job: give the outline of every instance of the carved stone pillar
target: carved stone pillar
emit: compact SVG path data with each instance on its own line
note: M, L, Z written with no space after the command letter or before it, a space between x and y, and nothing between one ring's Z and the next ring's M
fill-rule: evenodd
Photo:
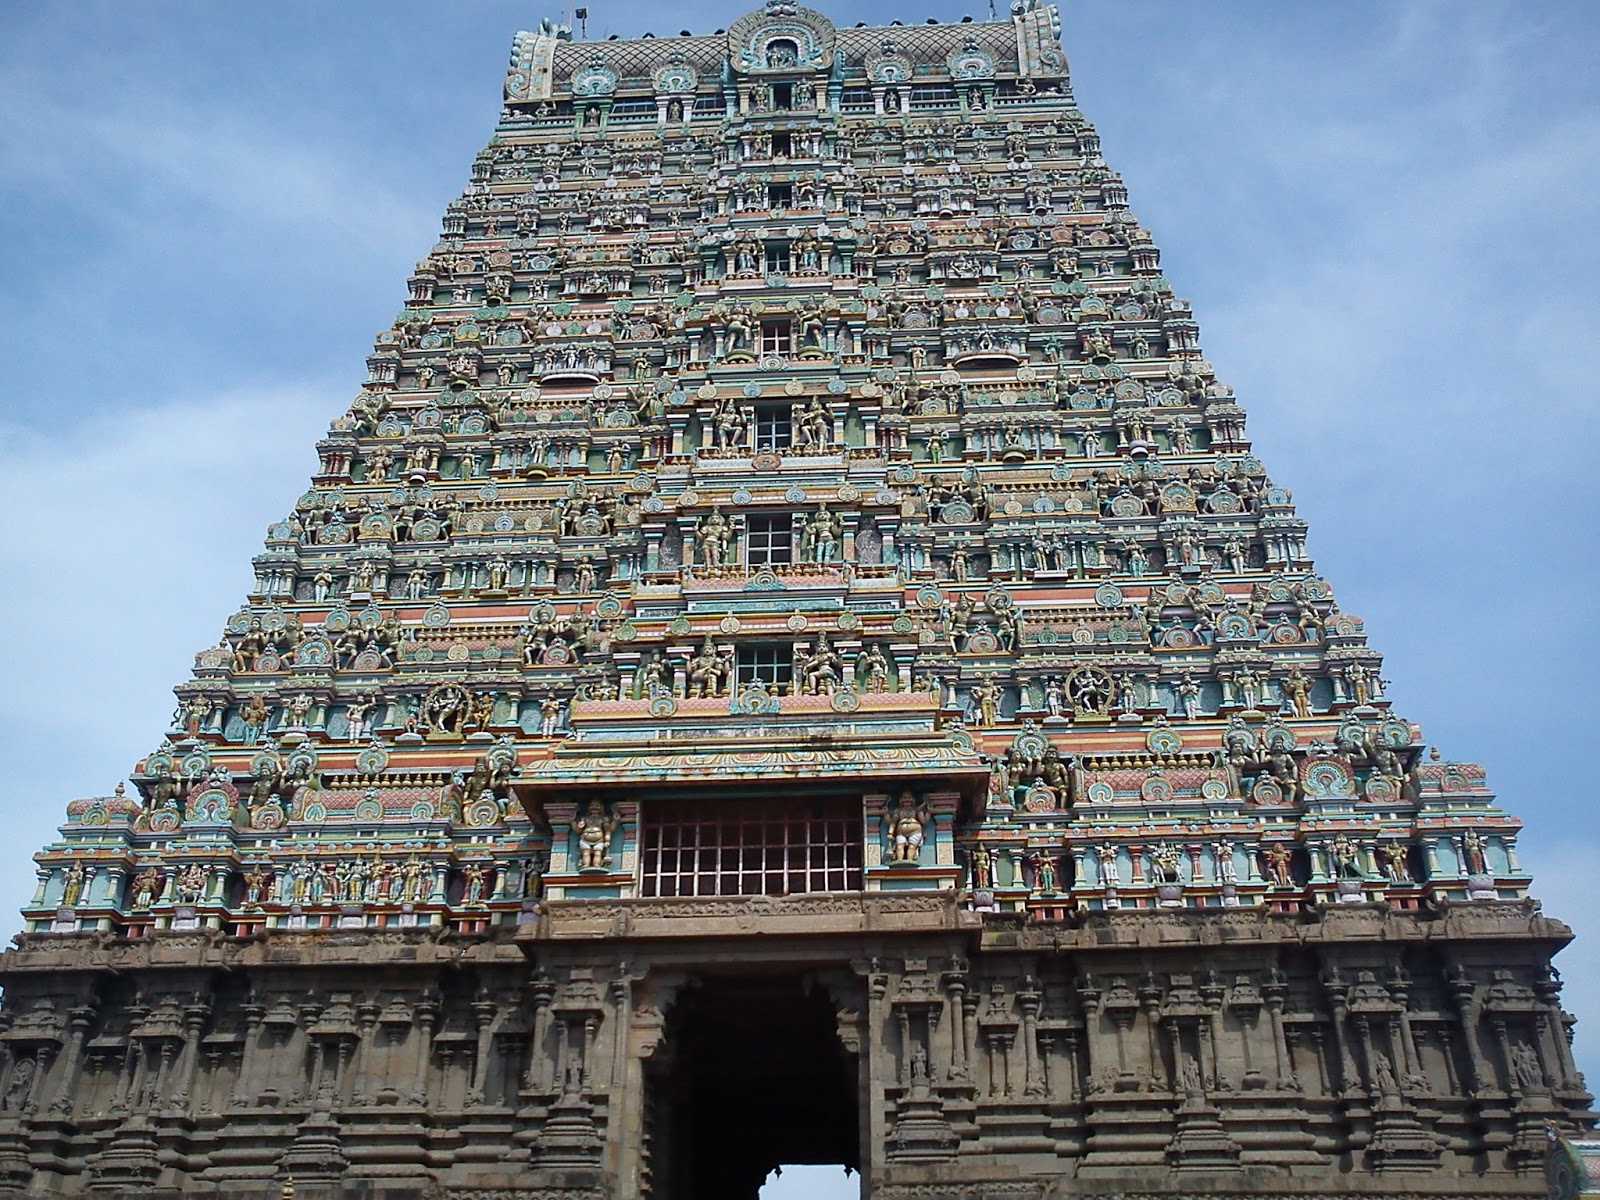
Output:
M1274 969L1273 978L1262 987L1263 998L1268 1012L1274 1060L1274 1087L1280 1089L1290 1086L1292 1072L1290 1065L1284 1026L1283 1015L1287 992L1287 986Z
M1162 1062L1160 1035L1162 1021L1161 1010L1161 994L1159 989L1152 985L1148 984L1140 988L1139 995L1140 1007L1144 1014L1150 1078L1153 1084ZM1178 1067L1175 1059L1172 1067Z
M471 1005L477 1036L473 1067L467 1091L467 1102L468 1106L481 1105L484 1101L484 1091L491 1054L494 1022L499 1010L498 1004L481 997Z
M1078 985L1078 997L1084 1016L1082 1073L1082 1090L1086 1095L1094 1088L1097 1068L1095 1049L1095 1033L1101 1019L1103 993L1090 976L1085 975Z
M1395 1022L1399 1037L1400 1047L1405 1064L1405 1072L1408 1077L1419 1079L1425 1077L1407 1005L1407 993L1401 991L1398 998L1402 1004Z
M1325 979L1324 984L1330 1007L1335 1045L1338 1057L1338 1085L1336 1094L1343 1095L1359 1084L1359 1075L1351 1054L1346 1023L1347 1011L1347 993L1345 988L1334 979Z
M375 1056L376 1047L374 1039L380 1036L378 1021L381 1006L371 1001L364 1001L355 1006L354 1011L358 1033L351 1064L352 1085L344 1089L347 1096L357 1103L367 1103L367 1085L370 1065Z
M555 992L555 984L546 977L535 977L529 989L532 1011L531 1031L522 1083L525 1089L534 1092L545 1092L551 1089L550 1073L545 1069L550 1058L544 1052L548 1036L550 1011Z
M1035 987L1025 987L1018 995L1018 1004L1021 1011L1024 1066L1024 1095L1030 1097L1041 1097L1045 1095L1045 1088L1038 1055L1038 1018L1042 1000L1040 992Z
M1539 1035L1551 1052L1545 1057L1556 1065L1559 1087L1563 1089L1577 1088L1577 1069L1566 1037L1562 1011L1559 1003L1561 984L1549 972L1535 983L1535 992L1541 1004L1538 1019Z
M414 1010L414 1026L417 1038L417 1051L411 1101L416 1104L425 1104L428 1099L428 1085L430 1074L434 1025L438 1010L437 1000L432 995L425 995L418 1000Z
M121 1070L110 1108L113 1113L127 1112L133 1104L134 1090L142 1056L142 1047L137 1038L130 1036L125 1049Z
M1175 1093L1182 1090L1183 1068L1185 1052L1182 1036L1182 1024L1178 1018L1169 1018L1164 1022L1169 1044L1170 1065L1160 1073L1166 1076L1165 1081L1166 1089ZM1156 1070L1157 1063L1153 1061L1150 1079L1153 1086L1161 1082Z
M949 1013L950 1047L949 1066L947 1076L950 1081L965 1083L969 1078L967 1059L965 999L967 987L964 963L958 968L954 966L943 976Z
M1476 985L1459 965L1450 977L1449 984L1459 1017L1462 1041L1467 1052L1468 1072L1467 1084L1470 1092L1494 1086L1496 1080L1483 1057L1477 1034L1480 1011Z
M250 1003L243 1006L241 1010L245 1020L245 1025L241 1052L239 1073L234 1085L231 1103L236 1106L249 1104L252 1098L249 1093L254 1081L255 1063L260 1033L265 1010L263 1005Z
M88 1031L93 1026L96 1010L93 1006L86 1005L73 1008L68 1014L68 1034L66 1048L59 1066L59 1077L55 1088L56 1096L49 1106L50 1111L65 1115L72 1112L83 1047Z
M1514 1069L1507 1022L1503 1017L1496 1015L1491 1017L1490 1026L1493 1033L1504 1075L1512 1092L1519 1095L1522 1090L1517 1079L1517 1075Z
M1209 1070L1207 1075L1213 1088L1223 1088L1223 1079L1220 1058L1220 1050L1223 1033L1223 1009L1224 989L1214 982L1209 982L1201 988L1202 997L1207 1008L1208 1018L1201 1031L1209 1046ZM1248 1031L1245 1036L1248 1041Z
M358 1035L351 1034L337 1038L333 1048L335 1060L335 1073L331 1090L331 1103L342 1107L349 1102L353 1081L352 1064L359 1046Z
M193 1081L199 1066L200 1054L199 1044L200 1036L210 1012L210 1005L206 1003L196 1003L185 1007L183 1011L183 1023L184 1035L178 1067L175 1073L176 1084L171 1094L171 1106L176 1109L189 1109L191 1102Z

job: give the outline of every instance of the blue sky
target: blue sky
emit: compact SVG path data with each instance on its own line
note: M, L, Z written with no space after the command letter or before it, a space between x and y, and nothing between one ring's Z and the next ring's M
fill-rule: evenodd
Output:
M1448 756L1484 762L1504 804L1530 824L1522 848L1548 908L1588 936L1561 958L1579 1025L1578 1056L1600 1083L1600 927L1588 882L1600 861L1600 839L1582 772L1593 749L1597 572L1596 403L1586 358L1599 345L1600 191L1600 4L1340 2L1079 0L1064 7L1065 43L1078 93L1180 293L1193 299L1208 355L1242 398L1258 450L1312 524L1311 548L1345 608L1366 618L1398 704ZM0 13L0 311L8 349L0 427L0 573L12 637L10 685L0 698L11 860L0 874L0 911L13 912L32 889L25 852L47 840L69 797L107 790L160 737L174 684L243 596L266 523L284 514L313 468L312 442L358 390L371 337L401 308L405 281L492 130L510 37L543 10L509 3L278 3L266 7L173 2L7 5ZM591 3L591 35L726 27L739 10L691 1L662 25L644 5ZM871 19L984 16L987 7L885 3Z

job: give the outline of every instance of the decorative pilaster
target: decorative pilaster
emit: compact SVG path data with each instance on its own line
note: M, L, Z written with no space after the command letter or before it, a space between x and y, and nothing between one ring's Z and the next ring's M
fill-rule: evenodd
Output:
M935 1055L937 1025L944 1005L931 978L921 972L920 965L908 962L890 1007L898 1032L899 1050L897 1062L898 1095L895 1101L893 1127L885 1150L890 1161L919 1162L945 1159L953 1156L958 1140L943 1112L943 1103L932 1087L939 1068Z

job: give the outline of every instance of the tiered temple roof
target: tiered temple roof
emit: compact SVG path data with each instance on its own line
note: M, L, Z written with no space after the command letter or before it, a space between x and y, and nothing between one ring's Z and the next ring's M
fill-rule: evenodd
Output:
M1389 699L1380 656L1313 564L1291 494L1252 451L1240 402L1203 354L1197 326L1071 92L1054 8L1018 0L1007 22L839 29L819 13L775 0L717 35L579 44L551 23L515 39L499 125L368 360L366 381L319 442L311 485L268 530L251 593L197 658L168 727L114 795L73 801L59 839L42 850L26 930L0 959L0 1195L302 1196L302 1200L752 1200L771 1165L807 1160L857 1165L874 1200L1044 1200L1044 1196L1509 1197L1536 1193L1550 1132L1591 1126L1551 957L1572 935L1530 901L1516 835L1476 766L1441 761ZM1574 1194L1585 1144L1552 1155L1552 1177Z
M1239 402L1202 353L1198 327L1072 97L1052 9L1034 6L999 24L839 29L812 11L779 5L741 17L725 35L576 44L554 26L516 38L500 124L368 361L367 382L321 442L311 486L268 532L253 591L178 690L178 712L125 793L73 803L61 839L41 853L30 930L516 922L536 897L629 896L640 890L639 805L683 787L848 782L866 795L861 887L957 887L972 905L1054 920L1071 908L1264 905L1287 910L1335 899L1517 898L1527 890L1513 820L1496 808L1477 767L1440 762L1386 697L1380 657L1313 565L1291 495L1252 452ZM894 820L925 824L914 858L895 850Z

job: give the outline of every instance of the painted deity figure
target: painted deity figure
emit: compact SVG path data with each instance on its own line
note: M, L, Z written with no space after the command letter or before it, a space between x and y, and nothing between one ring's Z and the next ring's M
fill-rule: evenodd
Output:
M825 631L819 631L815 650L808 654L803 654L802 662L797 663L796 690L802 694L817 696L832 696L841 682L842 659L829 643Z
M1044 681L1043 687L1044 701L1048 716L1055 718L1061 718L1065 716L1065 694L1060 677L1050 677Z
M493 592L505 592L510 570L510 562L503 556L498 556L488 563L488 591Z
M193 864L178 873L175 889L179 903L188 904L199 903L204 896L210 881L210 868L197 864Z
M1178 705L1178 715L1186 719L1199 715L1199 704L1200 688L1191 674L1185 671L1175 689Z
M1043 852L1037 852L1031 857L1034 870L1035 886L1034 890L1038 893L1049 895L1055 894L1058 890L1056 861L1054 857Z
M244 875L245 887L245 906L252 909L259 908L273 880L273 875L257 865Z
M1363 878L1364 873L1361 866L1359 848L1353 840L1341 834L1333 840L1329 853L1336 878L1358 880Z
M800 416L799 425L801 436L801 446L820 450L831 443L831 419L826 409L818 398L813 397Z
M60 907L74 908L81 900L88 874L82 862L74 861L66 872Z
M562 704L558 698L547 694L539 702L539 712L540 716L539 731L541 736L554 736L561 716Z
M245 745L254 745L258 743L270 717L270 709L264 696L258 693L250 696L240 710L240 716L243 726L243 740Z
M889 691L890 667L884 652L879 645L871 645L864 651L856 668L856 683L868 693L881 693Z
M1152 852L1151 860L1158 882L1171 884L1182 883L1181 860L1178 851L1170 845L1160 845Z
M211 711L211 703L204 698L196 696L185 702L182 708L183 724L186 733L193 737L198 735Z
M1359 663L1352 663L1345 668L1344 677L1351 691L1352 698L1357 706L1369 705L1372 695L1373 672Z
M1120 869L1118 859L1118 850L1116 846L1111 844L1106 844L1099 847L1097 851L1103 886L1114 889L1120 882Z
M970 559L969 554L965 547L959 543L952 548L949 560L950 565L949 572L951 580L957 583L964 583L968 581Z
M707 568L720 567L726 562L730 539L730 527L719 506L714 506L711 512L700 519L696 531L696 538L701 551L702 564Z
M424 896L424 867L420 860L413 855L402 869L402 899L406 902L419 902Z
M1402 843L1392 842L1385 845L1383 849L1385 872L1391 882L1402 884L1407 884L1412 882L1408 866L1408 847Z
M829 512L824 503L808 521L802 535L802 555L813 563L822 564L834 561L837 556L837 548L843 532L842 522L838 516Z
M1310 680L1300 666L1295 666L1284 680L1282 687L1290 703L1294 715L1298 718L1309 718L1312 714L1310 691Z
M1234 844L1228 841L1222 841L1214 846L1217 881L1222 884L1233 884L1237 882L1237 871L1234 856Z
M707 634L698 653L690 660L687 670L688 696L706 698L725 695L730 674L726 656L713 643L711 636Z
M368 730L368 718L376 703L377 697L374 691L351 698L346 707L347 736L349 743L356 743L364 738Z
M610 847L616 823L606 812L602 803L597 799L590 801L583 816L576 820L573 827L578 835L579 861L580 869L602 869L609 867L611 859Z
M574 590L581 594L589 594L596 590L598 581L597 570L592 557L588 554L580 556L574 572Z
M986 845L980 844L972 849L969 856L971 880L971 886L976 890L988 890L992 885L994 861L994 851Z
M1003 690L992 676L985 676L973 690L973 697L976 714L976 724L986 728L996 725L999 719L999 707L1003 694Z
M292 729L303 730L307 728L310 715L315 705L313 698L308 693L298 693L289 700L288 706L289 724Z
M480 905L484 902L488 889L492 886L493 868L480 863L473 863L463 867L463 903L470 905Z
M926 834L927 823L931 818L926 805L920 804L908 789L890 804L888 815L888 828L890 844L890 861L894 863L913 864L919 861Z

